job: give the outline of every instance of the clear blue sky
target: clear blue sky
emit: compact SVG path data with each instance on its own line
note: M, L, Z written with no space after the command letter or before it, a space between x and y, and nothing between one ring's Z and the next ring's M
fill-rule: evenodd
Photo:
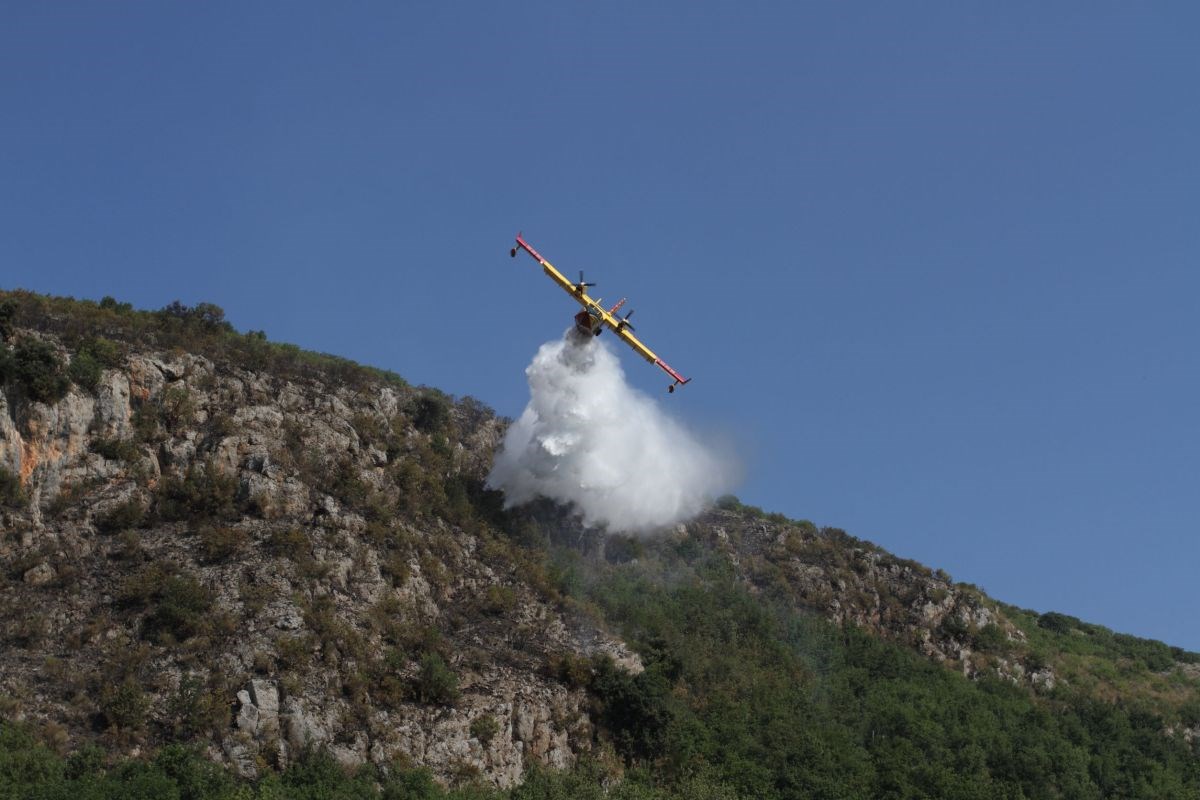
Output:
M574 308L527 260L506 254L517 229L567 273L584 267L606 300L630 295L640 336L695 382L668 399L659 371L623 353L630 378L703 430L736 437L747 457L743 501L846 530L982 586L999 599L1200 650L1195 568L1200 561L1200 218L1200 7L1189 3L821 4L777 3L8 3L0 18L0 285L95 299L107 294L153 309L174 300L218 302L238 327L377 365L516 415L528 397L523 371L537 345L563 331Z

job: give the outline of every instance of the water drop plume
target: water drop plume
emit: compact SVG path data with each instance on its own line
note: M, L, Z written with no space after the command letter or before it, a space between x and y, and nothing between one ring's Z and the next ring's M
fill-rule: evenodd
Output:
M682 521L700 512L715 497L731 488L738 470L731 458L707 445L664 412L657 403L628 384L616 355L595 338L571 330L561 340L543 344L526 370L531 397L522 415L508 430L488 478L488 486L504 491L506 506L519 505L541 496L572 506L588 525L605 525L610 531L641 532Z

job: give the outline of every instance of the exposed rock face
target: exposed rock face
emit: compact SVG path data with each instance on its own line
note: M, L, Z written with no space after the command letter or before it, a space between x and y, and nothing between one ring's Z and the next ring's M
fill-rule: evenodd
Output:
M504 424L472 400L450 405L434 394L380 381L364 386L326 378L288 379L191 354L134 351L87 392L74 388L56 404L34 403L0 392L0 466L20 480L22 501L0 509L0 563L9 579L0 586L0 700L16 717L62 723L76 739L100 734L128 750L171 737L199 738L244 776L285 763L305 747L324 746L343 763L424 764L445 782L478 775L502 787L514 784L531 762L566 768L595 742L587 695L560 677L563 660L606 656L631 673L643 669L637 654L593 621L565 614L546 581L522 566L521 548L463 508L488 470ZM1022 634L981 594L838 532L718 508L668 533L678 542L697 536L725 555L751 590L782 594L798 607L907 643L971 677L987 670L1040 687L1053 688L1054 672L1009 658L982 659L973 649L981 632L1016 642Z
M466 516L451 524L456 492L480 484L503 426L489 412L394 384L354 388L320 380L290 381L187 354L133 352L118 369L106 369L92 392L74 388L56 404L34 403L0 392L0 467L19 478L24 502L0 510L0 562L11 579L0 587L0 693L19 718L64 723L76 739L100 730L118 747L174 736L202 736L243 775L285 762L303 747L324 746L345 764L401 762L428 766L443 780L479 775L503 787L516 782L530 762L567 767L594 741L584 691L558 682L554 659L608 653L633 670L641 664L623 643L589 623L566 619L547 595L524 582L514 561L519 551Z
M943 662L971 678L987 670L1008 679L1048 689L1054 686L1055 676L1048 667L1030 672L1016 659L988 659L974 651L973 642L984 629L1009 642L1020 643L1025 633L1006 620L995 604L978 591L952 582L946 574L897 557L836 530L818 530L814 526L759 518L748 520L743 513L715 510L689 526L724 551L737 570L751 585L763 590L782 581L796 606L817 611L836 623L848 622L912 646L934 661Z

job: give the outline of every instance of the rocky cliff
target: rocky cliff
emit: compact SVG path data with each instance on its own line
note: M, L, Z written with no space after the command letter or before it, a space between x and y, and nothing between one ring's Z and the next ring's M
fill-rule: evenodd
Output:
M443 778L483 774L499 785L513 784L531 761L565 767L593 742L584 692L558 680L556 663L606 653L634 671L638 658L594 623L569 615L520 575L520 552L462 510L467 490L477 490L502 424L472 403L452 404L438 394L377 382L351 388L336 380L283 378L184 352L143 352L124 347L117 365L102 370L90 389L74 385L53 401L33 400L12 379L0 401L0 465L10 486L2 512L0 612L5 645L0 656L0 696L8 714L37 723L64 743L96 735L131 751L172 736L200 737L244 774L283 763L300 748L325 746L344 762L407 762L429 766ZM74 356L57 336L18 328L11 339L49 344L65 366Z
M306 748L323 747L345 763L426 765L445 782L476 778L509 787L532 762L562 768L606 743L580 672L601 657L634 674L643 664L595 610L566 597L546 555L547 538L600 563L634 562L655 541L721 554L749 590L800 611L863 627L972 677L994 675L1041 693L1068 679L1100 693L1107 685L1086 659L1110 658L1099 645L1067 660L1047 651L1046 636L1102 637L1098 627L1003 606L972 587L847 535L749 508L729 497L689 524L638 539L583 530L568 510L545 505L510 514L482 484L505 423L476 402L413 387L390 375L232 332L208 306L138 315L124 307L58 301L17 293L0 321L0 531L0 712L31 724L62 750L96 738L111 750L136 754L167 740L195 740L245 776L285 764ZM1180 684L1171 670L1188 654L1117 636L1118 652L1146 660L1144 695L1159 698L1194 692L1197 675Z

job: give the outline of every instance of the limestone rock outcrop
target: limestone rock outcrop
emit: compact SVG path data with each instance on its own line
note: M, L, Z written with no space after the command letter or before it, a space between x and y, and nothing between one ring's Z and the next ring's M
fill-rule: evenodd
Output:
M555 658L609 653L631 670L641 665L625 645L594 622L564 616L554 599L522 579L519 549L478 522L463 506L465 491L478 492L504 424L474 402L453 403L438 393L381 381L348 383L328 376L286 377L192 354L127 349L122 365L104 370L91 390L74 386L56 403L29 402L17 392L0 392L0 469L20 483L19 500L0 506L0 566L15 579L0 585L0 696L17 718L64 726L75 742L100 734L127 748L182 736L209 740L211 752L245 775L285 763L304 747L323 747L344 763L424 764L445 782L467 775L510 786L532 762L565 767L594 745L586 694L554 675ZM56 337L32 331L16 333L47 339L66 352Z

